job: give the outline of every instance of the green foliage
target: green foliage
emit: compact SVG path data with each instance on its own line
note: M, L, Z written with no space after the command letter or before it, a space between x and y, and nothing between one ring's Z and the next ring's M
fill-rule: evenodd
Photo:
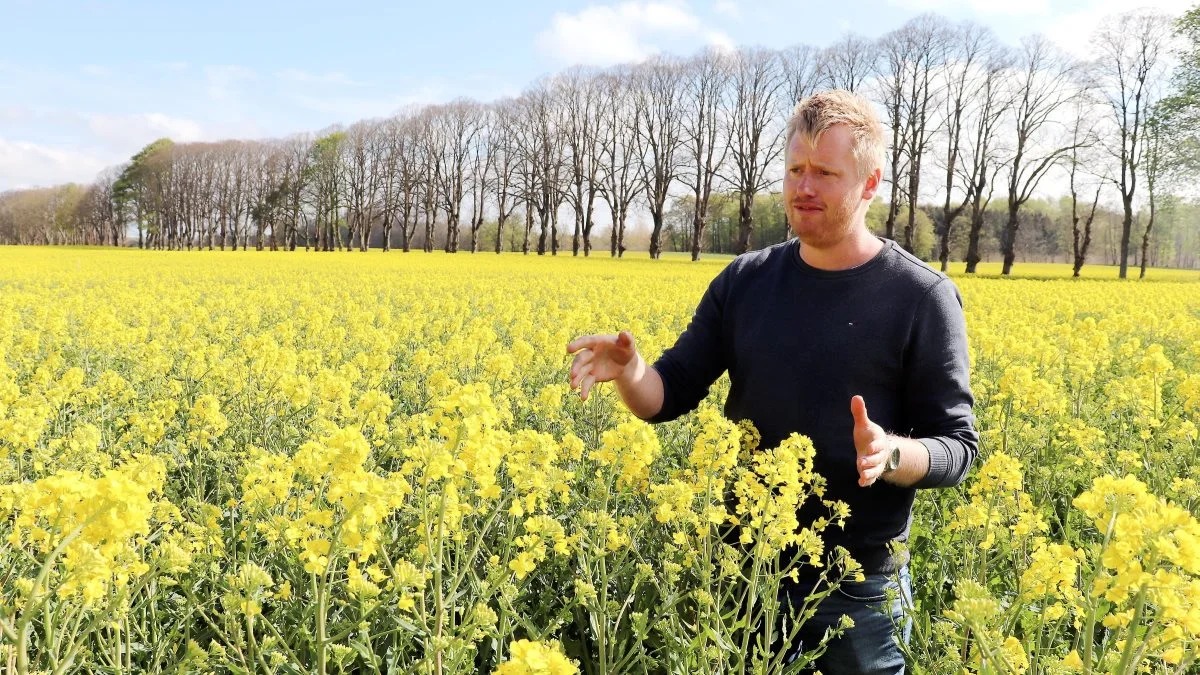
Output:
M1177 19L1175 32L1184 44L1179 53L1179 61L1173 76L1174 94L1163 100L1156 109L1156 116L1161 119L1164 136L1164 147L1169 149L1165 159L1173 172L1184 175L1191 175L1200 169L1200 3Z
M160 172L169 161L169 155L175 144L168 138L160 138L147 145L133 156L113 185L113 199L116 211L120 214L128 215L135 212L153 220L157 211L155 197Z

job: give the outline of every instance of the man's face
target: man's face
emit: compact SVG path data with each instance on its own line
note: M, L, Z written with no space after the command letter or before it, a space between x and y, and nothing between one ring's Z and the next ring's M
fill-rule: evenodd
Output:
M789 226L803 244L817 248L828 248L843 240L853 229L859 209L873 197L881 179L878 168L870 175L863 178L852 151L852 134L847 126L839 124L826 129L814 147L808 138L796 133L789 141L785 154L784 198Z

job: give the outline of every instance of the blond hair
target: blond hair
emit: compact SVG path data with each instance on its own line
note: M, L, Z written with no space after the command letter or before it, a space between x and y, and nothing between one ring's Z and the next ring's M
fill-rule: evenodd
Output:
M852 134L852 149L862 177L869 175L877 168L882 169L885 159L886 141L882 125L872 103L860 95L846 90L833 89L816 93L804 99L797 104L787 124L786 143L790 144L794 134L799 133L815 145L826 130L837 124L845 124Z

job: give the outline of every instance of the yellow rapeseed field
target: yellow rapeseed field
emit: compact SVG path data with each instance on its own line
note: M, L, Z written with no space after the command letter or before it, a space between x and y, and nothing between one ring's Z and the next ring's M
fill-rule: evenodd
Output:
M842 525L847 507L833 502L821 523L796 523L796 505L823 494L810 441L796 434L776 448L759 448L754 429L721 418L724 377L698 411L670 424L651 427L626 413L606 384L584 403L568 388L566 343L580 334L631 329L648 360L673 343L722 261L702 261L401 253L278 254L0 248L0 667L15 673L714 673L782 671L767 649L776 636L779 583L823 555L818 530ZM915 630L907 655L916 673L1194 672L1200 640L1200 285L1197 274L1153 271L1147 281L955 278L966 303L981 456L963 487L920 494L911 541ZM845 557L823 571L833 583L859 574ZM1063 276L1063 267L1047 267L1036 276Z

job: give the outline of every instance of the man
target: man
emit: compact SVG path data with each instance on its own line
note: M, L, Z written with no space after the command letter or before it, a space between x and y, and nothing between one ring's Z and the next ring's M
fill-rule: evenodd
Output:
M858 95L838 90L819 93L800 102L788 124L783 188L788 220L796 239L738 257L712 281L687 329L652 367L641 358L631 334L584 336L571 342L571 383L585 399L596 382L613 381L624 403L635 415L652 422L669 421L695 408L721 373L729 370L731 385L724 413L732 420L750 419L761 433L760 447L772 448L794 431L811 437L817 452L814 468L828 480L826 498L845 501L852 511L844 529L826 529L826 547L843 546L863 565L866 581L846 583L823 602L817 615L805 624L793 652L814 647L826 628L848 613L856 626L829 647L816 666L824 673L903 673L904 662L895 633L903 617L900 599L881 608L889 588L912 597L906 556L891 553L890 540L907 540L915 489L954 486L962 480L977 454L965 324L960 296L954 284L891 241L873 236L865 225L865 212L881 183L885 144L882 127L870 103ZM811 575L789 590L790 597L803 599L816 581ZM819 503L802 508L801 523L819 516ZM909 625L904 624L898 637L907 641Z

